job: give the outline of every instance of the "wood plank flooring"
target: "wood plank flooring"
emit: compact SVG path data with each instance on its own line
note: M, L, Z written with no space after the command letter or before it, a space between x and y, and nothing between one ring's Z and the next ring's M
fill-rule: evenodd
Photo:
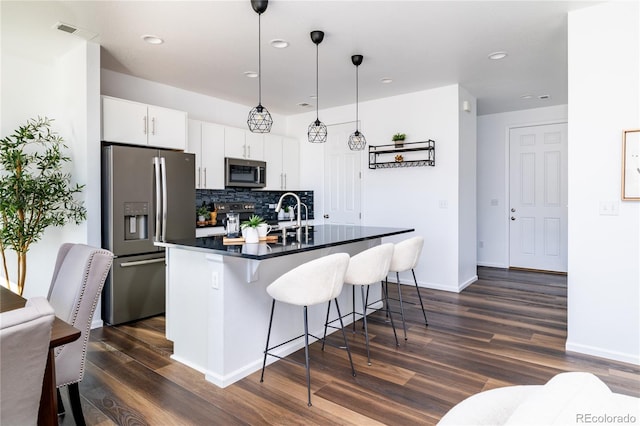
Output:
M261 384L259 371L223 390L207 382L200 373L170 359L172 344L164 338L164 317L160 316L118 327L103 327L92 331L84 380L79 384L87 425L202 425L269 424L433 425L456 403L479 391L514 384L542 384L558 373L566 371L589 371L601 378L613 391L640 397L640 367L578 354L565 352L566 326L566 276L479 267L479 280L459 294L426 289L422 290L428 312L429 327L425 327L419 306L407 306L408 341L404 341L399 327L400 347L395 346L392 331L382 314L374 314L382 321L370 324L372 366L367 366L364 337L358 334L348 334L358 377L352 378L345 351L328 346L322 351L318 342L311 346L312 407L306 407L305 367L282 361L270 365ZM418 302L415 288L401 285L405 301ZM61 425L73 425L67 395L62 391L68 414L61 419ZM290 358L304 362L304 353L301 349ZM339 332L329 337L338 344ZM396 292L397 286L390 284L390 292Z

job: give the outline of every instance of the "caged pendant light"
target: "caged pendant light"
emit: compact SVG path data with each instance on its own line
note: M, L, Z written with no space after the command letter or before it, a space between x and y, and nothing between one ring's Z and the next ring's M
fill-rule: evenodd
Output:
M363 60L363 55L353 55L351 58L352 62L356 67L356 131L349 136L348 145L350 150L357 151L363 150L366 145L366 140L364 136L358 129L358 68L361 64Z
M259 64L258 70L259 92L259 104L250 111L247 121L248 126L251 132L258 133L269 133L273 124L273 120L269 112L261 103L261 29L260 22L261 14L266 11L268 4L268 0L251 0L252 9L259 15L258 42Z
M308 130L308 141L312 143L323 143L327 141L327 126L319 120L318 116L319 102L318 79L318 46L323 41L324 35L323 31L316 30L310 33L311 40L316 44L316 120L309 125Z

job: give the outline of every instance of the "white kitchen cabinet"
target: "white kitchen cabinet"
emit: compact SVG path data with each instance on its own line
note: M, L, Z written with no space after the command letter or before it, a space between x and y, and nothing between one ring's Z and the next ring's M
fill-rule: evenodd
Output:
M263 134L253 133L247 130L231 127L225 127L225 157L248 159L255 160L264 160Z
M195 174L196 188L203 189L224 189L224 143L225 129L222 125L195 120L188 120L188 127L187 152L196 154L196 169Z
M117 142L163 148L183 150L186 148L187 128L187 116L186 112L115 98L102 96L102 141Z
M264 141L265 147L264 152L267 165L267 183L266 190L294 190L299 189L300 168L299 167L299 145L296 139L269 134L265 136Z

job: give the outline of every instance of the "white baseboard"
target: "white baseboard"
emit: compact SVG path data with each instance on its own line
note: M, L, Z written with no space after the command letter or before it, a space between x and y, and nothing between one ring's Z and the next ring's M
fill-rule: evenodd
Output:
M102 319L95 319L95 317L92 321L91 325L91 329L93 329L103 327L104 324Z
M491 267L495 268L508 269L509 267L508 265L501 263L486 262L478 261L477 264L477 266Z
M467 287L478 280L478 276L474 275L473 277L463 283L456 286L449 286L438 283L430 283L418 282L418 287L423 288L446 291L450 292L459 293ZM415 286L413 280L400 279L400 284L405 285L411 286ZM395 277L390 281L395 282Z
M614 351L606 349L567 341L565 345L566 351L575 352L598 357L631 364L640 365L640 354L631 354Z

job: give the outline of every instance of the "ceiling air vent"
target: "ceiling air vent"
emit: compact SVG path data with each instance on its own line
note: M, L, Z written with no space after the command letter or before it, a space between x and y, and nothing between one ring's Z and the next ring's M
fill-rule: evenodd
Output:
M58 22L52 27L58 30L68 33L86 40L90 40L96 37L98 34L72 25L60 22Z

